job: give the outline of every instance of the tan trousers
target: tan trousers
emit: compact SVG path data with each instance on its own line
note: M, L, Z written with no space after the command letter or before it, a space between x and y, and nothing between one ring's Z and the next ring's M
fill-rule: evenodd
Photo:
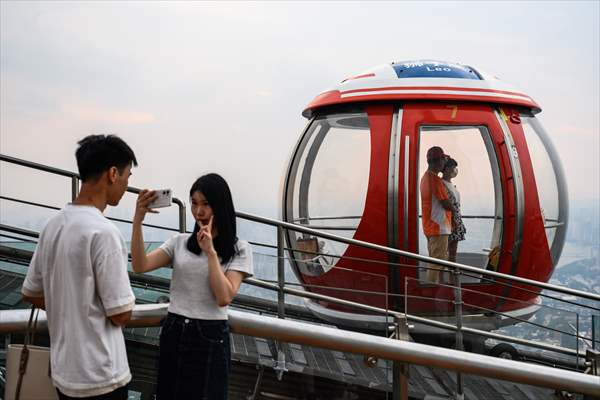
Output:
M435 236L427 237L428 245L428 252L430 257L435 258L442 260L448 260L448 241L449 235L441 235ZM428 282L439 283L441 282L442 274L443 267L435 264L428 264L429 268L426 273L426 279Z

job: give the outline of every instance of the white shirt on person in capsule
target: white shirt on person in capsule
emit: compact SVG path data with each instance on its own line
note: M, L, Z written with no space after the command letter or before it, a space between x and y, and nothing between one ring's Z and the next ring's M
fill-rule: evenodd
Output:
M191 234L176 234L159 247L172 259L173 274L171 279L169 312L195 319L214 320L228 320L227 306L223 307L219 306L210 286L209 278L208 259L203 251L199 256L187 250L187 241ZM236 244L236 252L230 261L222 266L223 271L240 271L247 277L253 275L253 266L252 249L248 241L238 240Z
M107 318L133 309L135 301L127 273L127 247L118 229L96 207L69 204L48 222L41 234L22 288L22 294L34 297L44 297L50 337L52 379L56 387L67 396L78 397L94 396L108 393L126 384L131 380L122 328L115 325Z

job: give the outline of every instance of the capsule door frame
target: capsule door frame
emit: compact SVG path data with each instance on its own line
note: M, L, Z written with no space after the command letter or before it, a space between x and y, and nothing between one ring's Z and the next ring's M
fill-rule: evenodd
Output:
M396 200L392 203L397 215L390 215L397 222L393 225L396 231L395 235L389 235L395 242L395 247L418 253L419 246L418 242L419 228L417 211L420 200L419 185L419 159L421 138L420 133L422 126L435 126L452 128L465 127L485 127L490 140L486 145L487 151L493 151L497 170L492 162L492 174L494 180L499 179L500 193L495 193L496 201L501 201L502 217L500 244L500 258L497 270L509 273L514 270L514 264L518 257L518 247L521 222L519 208L522 203L519 192L522 192L522 184L519 180L520 173L518 163L516 165L510 152L510 141L496 116L496 111L490 105L461 103L414 103L402 104L396 111L396 130L392 137L396 136L396 145L399 156L395 168L404 172L397 177L398 184L395 193ZM417 271L407 275L417 279ZM483 285L481 281L470 285Z

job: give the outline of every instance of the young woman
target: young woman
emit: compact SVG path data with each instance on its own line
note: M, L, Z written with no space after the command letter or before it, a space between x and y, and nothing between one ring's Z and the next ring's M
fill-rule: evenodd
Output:
M466 229L462 220L460 200L460 194L455 185L450 181L458 175L457 161L449 157L442 171L443 176L442 177L450 201L452 205L452 230L448 240L448 251L449 261L456 261L457 250L458 242L465 239Z
M230 364L229 328L227 322L227 308L236 294L243 279L253 274L252 253L250 244L236 238L236 218L230 190L225 180L217 174L207 174L196 180L190 190L191 210L196 223L192 234L177 234L146 255L143 242L142 223L147 212L156 212L148 207L154 196L154 192L145 190L139 194L134 218L131 244L132 264L135 273L147 272L171 264L173 269L170 290L170 303L167 317L163 322L160 341L157 400L180 399L226 399Z

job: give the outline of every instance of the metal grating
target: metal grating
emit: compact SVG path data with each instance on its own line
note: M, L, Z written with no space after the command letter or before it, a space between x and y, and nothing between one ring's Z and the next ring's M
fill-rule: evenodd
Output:
M260 338L255 338L256 346L258 353L261 357L273 358L273 354L272 354L268 344L267 340Z
M11 292L0 301L3 304L11 307L14 306L20 302L22 298L22 294L15 292Z

